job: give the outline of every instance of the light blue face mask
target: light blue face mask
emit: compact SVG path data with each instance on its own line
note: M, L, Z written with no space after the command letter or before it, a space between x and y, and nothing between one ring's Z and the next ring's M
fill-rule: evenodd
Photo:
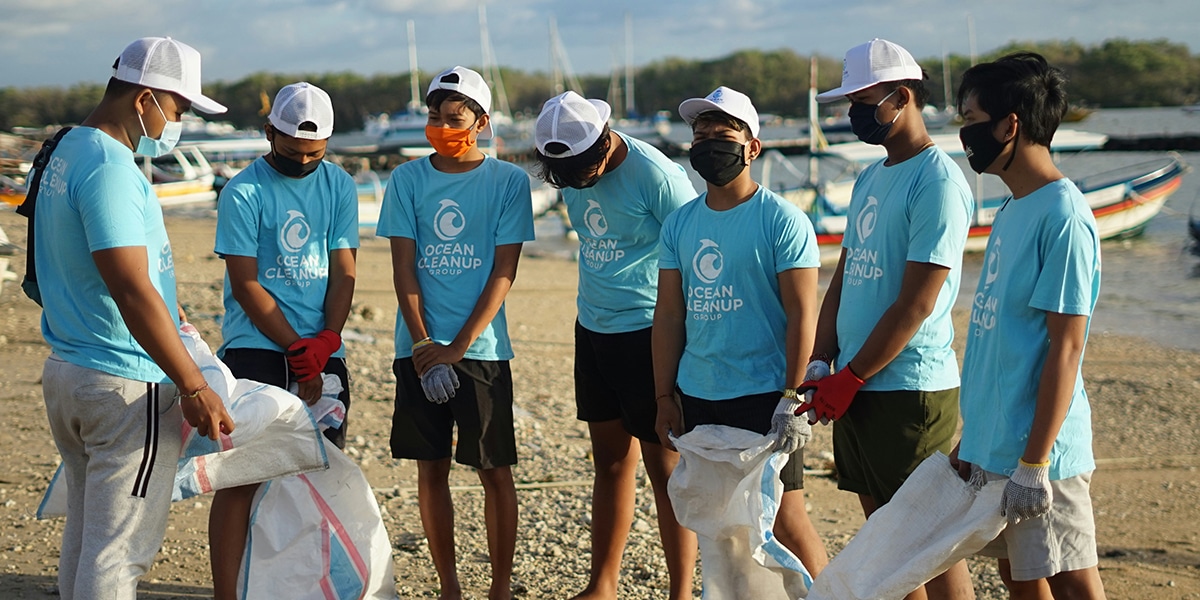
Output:
M169 154L181 138L183 121L173 122L168 120L153 94L152 97L165 122L165 125L159 139L151 138L148 134L141 116L139 113L139 120L144 134L140 137L135 153L154 158Z

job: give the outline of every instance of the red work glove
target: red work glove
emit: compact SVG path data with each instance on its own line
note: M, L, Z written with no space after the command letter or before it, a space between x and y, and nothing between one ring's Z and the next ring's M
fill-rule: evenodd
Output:
M329 329L325 329L318 333L315 337L299 339L288 348L286 355L291 370L297 374L299 381L308 381L321 374L329 359L343 344L339 334Z
M835 420L843 416L859 390L866 383L861 379L847 366L834 374L819 380L805 382L797 388L797 393L802 394L810 390L815 391L812 397L811 408L815 409L817 417ZM797 414L801 411L807 411L811 407L805 404L798 409Z

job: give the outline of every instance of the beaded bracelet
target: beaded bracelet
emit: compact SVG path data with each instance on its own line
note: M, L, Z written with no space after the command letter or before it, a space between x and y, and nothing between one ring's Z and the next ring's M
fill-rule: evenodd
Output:
M192 399L196 398L204 391L210 389L208 383L206 382L192 392L187 394L178 393L177 396L180 399Z

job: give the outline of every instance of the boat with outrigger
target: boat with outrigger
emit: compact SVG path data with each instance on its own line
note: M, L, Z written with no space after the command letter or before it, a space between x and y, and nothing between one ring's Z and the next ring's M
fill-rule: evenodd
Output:
M1098 236L1103 240L1127 238L1141 234L1149 221L1161 211L1166 201L1180 186L1190 167L1177 153L1172 152L1162 157L1097 173L1073 180L1086 199L1096 220ZM798 187L775 190L808 213L815 228L823 262L835 263L840 253L842 238L847 226L847 214L854 178L840 178L830 181L804 184ZM996 213L1011 196L983 197L977 185L975 209L965 248L969 252L984 251ZM844 161L851 160L832 149L814 155L815 160L834 158ZM786 158L780 155L767 158L778 164L786 163ZM869 163L852 163L852 173Z
M803 173L782 154L773 150L766 154L761 179L763 183L806 212L814 225L823 263L836 263L840 254L855 177L860 170L886 156L885 148L856 141L831 145L825 142L818 121L810 138L808 174ZM1190 167L1178 153L1170 152L1162 157L1093 174L1073 180L1086 199L1096 220L1098 236L1103 240L1128 238L1141 234L1149 221L1161 211L1168 198L1179 188ZM976 204L964 251L984 252L996 213L1011 196L985 197L982 188L983 177L971 172L966 175L976 181L975 192ZM1052 140L1051 151L1057 154L1100 150L1108 140L1107 135L1069 129L1059 129ZM963 157L964 153L957 132L931 135L934 144L953 157ZM782 187L771 187L771 170L776 164L788 170L801 184ZM823 167L827 172L831 162L840 164L833 176L822 179L819 175ZM809 93L809 115L817 115L814 87ZM1200 223L1193 222L1194 235L1200 236ZM816 81L814 61L811 81Z

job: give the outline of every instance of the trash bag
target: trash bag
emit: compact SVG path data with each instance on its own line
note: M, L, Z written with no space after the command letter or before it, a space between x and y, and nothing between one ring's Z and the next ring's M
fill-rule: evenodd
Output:
M964 482L950 466L947 455L937 452L919 465L887 504L875 511L846 547L829 563L815 580L808 600L889 600L901 598L961 560L979 551L1005 528L1006 519L1000 514L1000 500L1006 480L991 482L981 486L982 481Z
M221 434L216 441L202 436L185 421L182 426L182 444L173 494L175 501L216 490L261 482L277 477L326 468L327 460L320 422L344 418L343 405L335 398L342 388L336 376L326 376L322 400L308 408L299 398L276 387L245 379L235 379L227 367L217 359L192 325L185 323L179 332L181 339L210 387L223 401L235 424L233 434ZM60 464L37 511L37 519L66 516L67 482L61 475Z
M239 599L286 598L290 600L337 600L360 599L383 600L396 598L392 550L375 497L366 479L356 464L332 444L327 444L329 469L275 479L259 487L253 503L248 537L239 578Z
M696 532L699 539L703 580L703 599L714 600L753 598L757 600L788 599L804 597L813 580L798 558L775 538L772 530L783 493L779 471L787 463L788 455L772 451L774 438L743 429L714 425L703 425L674 440L681 458L669 481L668 490L677 519L683 525Z

